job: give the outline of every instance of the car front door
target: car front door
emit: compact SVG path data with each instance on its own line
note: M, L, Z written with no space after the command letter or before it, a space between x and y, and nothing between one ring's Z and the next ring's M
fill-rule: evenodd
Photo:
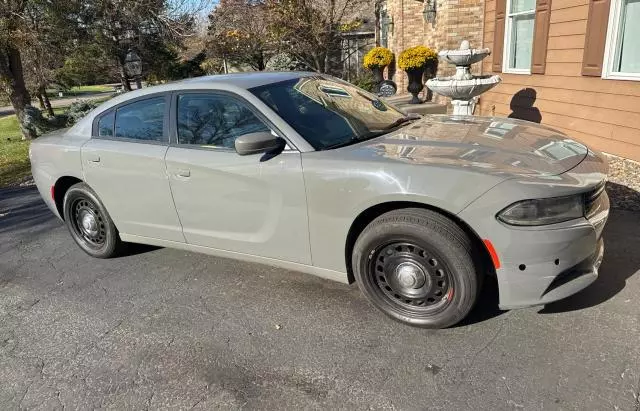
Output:
M227 93L210 91L175 93L173 100L174 110L172 117L175 138L166 155L166 165L174 200L182 225L185 238L189 244L311 265L308 231L306 200L300 152L287 150L265 162L262 154L240 156L235 152L234 142L239 135L261 131L274 131L274 127L248 102L238 96Z
M173 202L164 162L169 140L168 129L169 100L170 93L136 99L118 106L96 117L93 126L92 138L82 147L81 155L85 180L97 193L121 233L126 234L180 242L185 242L181 226Z

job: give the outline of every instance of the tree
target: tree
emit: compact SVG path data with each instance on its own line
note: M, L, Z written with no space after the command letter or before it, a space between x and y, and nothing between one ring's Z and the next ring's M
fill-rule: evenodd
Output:
M268 21L268 10L263 0L221 0L209 16L209 23L207 49L210 56L223 58L240 65L249 65L252 69L260 71L264 70L269 56L273 49L273 40Z
M45 3L33 1L26 6L22 18L22 24L26 43L22 50L22 55L25 79L30 92L38 98L41 108L45 109L50 117L55 116L46 92L47 85L55 79L57 70L63 66L66 54L73 44L73 39L77 37L75 15L78 6L73 2L61 2L54 8L48 8Z
M24 139L30 139L36 136L33 128L26 125L26 111L31 104L31 94L26 80L30 81L32 91L42 99L43 105L48 106L51 115L53 113L44 90L56 66L61 64L64 44L72 37L67 33L78 23L77 14L80 5L74 0L0 0L0 83L8 96L18 118Z
M330 72L333 67L339 66L339 61L342 57L341 33L348 30L358 19L364 10L370 10L372 6L372 0L267 0L270 13L270 30L281 45L281 50L293 55L297 59L316 71L326 73Z
M35 137L35 132L24 126L25 108L31 104L31 97L27 89L24 77L20 47L25 44L25 37L22 28L22 16L27 6L28 0L0 0L0 84L5 90L20 122L23 138L30 139Z
M189 0L175 1L159 0L88 0L83 14L86 19L85 25L88 29L91 40L101 48L114 62L118 70L124 90L130 90L129 77L125 70L124 62L129 49L134 47L143 60L143 68L159 62L153 58L158 56L157 50L161 50L161 54L166 57L172 54L165 52L173 47L179 47L182 38L190 34L193 27L194 17L198 7L202 7L206 3Z
M86 44L79 44L67 54L63 66L55 70L53 82L57 83L65 88L70 88L76 86L107 83L119 78L119 74L115 65L110 57L105 54L104 50L95 44L90 43Z

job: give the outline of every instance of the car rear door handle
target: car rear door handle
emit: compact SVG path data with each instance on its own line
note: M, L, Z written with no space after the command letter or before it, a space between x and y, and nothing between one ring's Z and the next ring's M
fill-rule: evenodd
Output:
M100 161L100 156L96 154L89 154L88 157L88 162L95 163L99 163Z
M188 169L178 169L177 173L177 176L182 177L190 177L190 170Z

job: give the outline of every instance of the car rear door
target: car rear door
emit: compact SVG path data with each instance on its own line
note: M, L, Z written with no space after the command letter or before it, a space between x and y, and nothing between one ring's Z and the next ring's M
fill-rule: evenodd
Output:
M250 103L238 96L228 93L207 91L174 93L172 114L172 143L166 155L166 165L173 196L187 243L229 251L307 264L311 264L308 231L306 200L300 152L290 149L265 161L262 154L241 156L234 151L234 140L241 134L260 131L276 131L274 126Z
M82 148L81 155L85 180L97 193L121 233L139 236L180 242L184 242L181 226L172 199L164 162L164 158L168 148L169 137L168 117L170 102L170 93L163 93L138 98L119 105L103 113L94 120L92 137Z

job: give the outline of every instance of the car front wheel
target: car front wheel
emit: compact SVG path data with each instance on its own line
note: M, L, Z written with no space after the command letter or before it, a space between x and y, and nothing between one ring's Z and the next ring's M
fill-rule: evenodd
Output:
M122 244L117 230L107 211L93 190L86 183L78 183L69 188L64 197L63 208L65 222L75 242L88 254L97 258L109 258L117 255L122 248Z
M383 214L370 223L359 236L354 246L352 258L353 270L357 283L364 294L374 305L392 318L410 325L426 328L443 328L456 324L469 313L477 299L480 287L479 269L474 262L474 251L471 240L459 226L445 216L429 210L419 209L400 209Z

